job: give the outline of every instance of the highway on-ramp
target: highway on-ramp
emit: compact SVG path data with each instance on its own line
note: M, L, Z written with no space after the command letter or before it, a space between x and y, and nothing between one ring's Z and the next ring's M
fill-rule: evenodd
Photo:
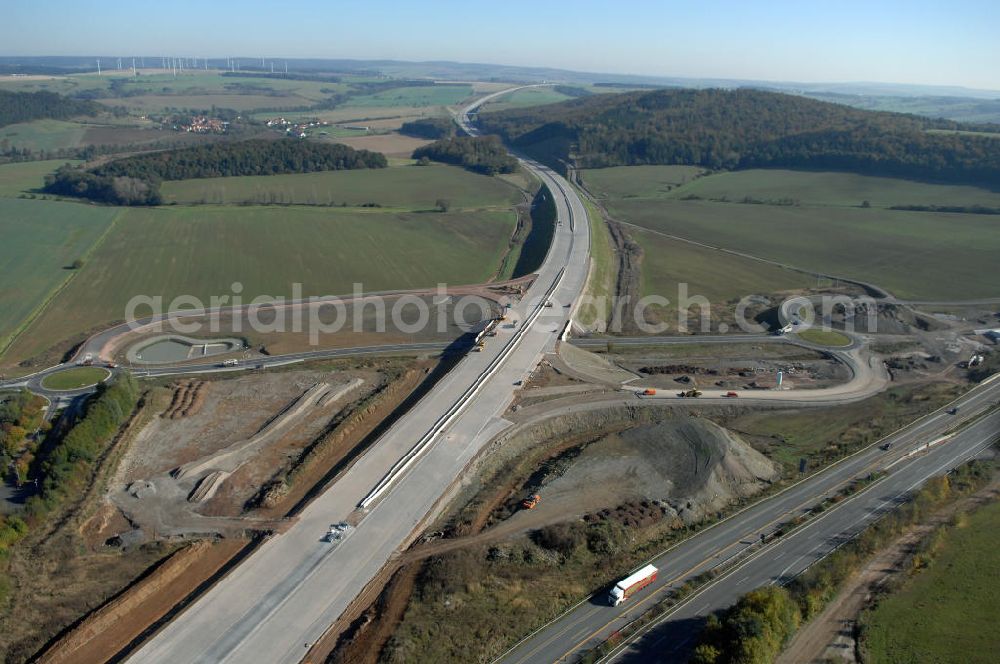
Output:
M560 303L574 303L583 289L589 266L589 226L582 201L562 178L541 165L526 161L526 165L554 192L559 221L547 256L526 296L510 310L483 352L469 353L340 477L310 503L288 531L265 542L247 559L131 656L132 662L298 662L398 548L403 545L482 446L509 424L501 417L513 397L514 388L554 345L572 308L544 305L549 298ZM346 520L358 524L336 545L322 541L330 524ZM357 508L404 458L413 458L364 511ZM425 436L438 430L442 415L453 413L446 427L428 442ZM427 442L415 456L415 445Z
M737 595L769 581L772 576L791 575L830 550L824 544L836 544L854 532L850 529L868 521L873 509L885 507L885 496L896 496L934 474L949 469L1000 436L1000 413L977 419L1000 403L1000 379L995 379L969 392L952 405L959 410L953 415L944 407L881 441L679 543L651 561L660 571L657 581L632 600L617 607L609 606L603 589L526 638L499 660L504 664L571 661L629 623L665 596L664 592L704 572L732 563L737 557L748 554L760 541L760 536L770 537L781 523L802 514L854 478L887 467L891 475L851 503L861 510L844 511L845 517L826 517L800 532L810 534L807 544L801 548L798 529L786 538L780 538L759 557L751 570L720 581L708 595L700 596L670 618L671 637L664 639L667 628L655 630L654 647L647 647L651 640L644 638L628 656L639 653L654 660L657 653L667 652L669 639L682 640L680 634L691 627L690 619L729 605ZM938 439L963 422L976 421L971 427L922 453L905 456ZM775 560L785 561L780 565L767 565Z

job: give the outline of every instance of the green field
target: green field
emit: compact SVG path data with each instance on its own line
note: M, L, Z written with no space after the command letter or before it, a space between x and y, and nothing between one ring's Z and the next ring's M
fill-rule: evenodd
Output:
M689 284L688 292L692 295L702 295L719 304L754 293L764 294L809 287L817 281L807 275L771 265L674 240L641 229L629 228L632 237L642 248L642 295L663 295L673 300L677 300L677 285L683 283Z
M628 167L584 172L585 181L605 195L608 208L616 218L650 229L806 269L877 284L903 298L938 300L996 297L996 288L988 277L1000 252L1000 217L989 215L884 210L880 205L911 204L956 205L1000 205L1000 193L972 187L927 184L865 176L761 170L710 175L669 190L683 175L675 167ZM682 200L691 195L740 201L747 196L757 199L795 198L809 204L795 205L746 204L705 200ZM859 207L864 197L871 197L872 208Z
M93 385L106 379L110 374L109 370L98 367L76 367L46 376L42 381L42 386L47 389L56 390L72 390Z
M515 108L520 108L562 102L572 98L547 87L522 89L500 97L494 101L488 103L481 109L485 112L489 112Z
M451 284L477 283L489 279L497 271L516 223L513 211L410 213L301 206L291 207L205 206L123 209L117 225L77 275L10 350L15 359L29 358L80 332L123 318L127 301L134 295L163 296L165 306L176 296L189 293L207 303L212 295L230 295L233 282L242 283L244 302L258 295L291 295L293 283L302 283L304 296L350 293L356 281L367 291L393 290L435 286L439 281ZM108 211L112 209L72 205L74 209Z
M587 211L591 244L591 268L585 293L596 302L609 302L614 293L614 280L616 267L611 245L611 240L607 226L599 210L589 199L582 197ZM595 325L600 311L596 306L582 306L577 315L580 323L585 326Z
M219 92L202 94L154 94L120 98L99 99L98 101L110 107L123 106L132 112L153 113L169 109L206 111L214 107L226 108L238 111L251 111L257 109L271 108L276 109L295 108L312 104L311 100L295 95L272 96L265 93L257 94L243 94Z
M0 267L4 280L0 290L0 351L6 347L9 338L61 284L74 274L65 268L75 260L83 258L108 227L118 213L117 209L62 202L0 198Z
M5 145L10 148L27 149L33 152L54 150L79 147L87 130L84 125L74 122L46 119L23 123L8 125L0 128L0 145Z
M434 86L424 86L395 88L369 95L352 96L343 106L347 108L388 107L413 107L446 106L454 105L470 97L473 93L472 85L436 85Z
M967 664L996 662L1000 641L996 621L1000 608L1000 503L993 503L979 509L968 517L966 525L950 529L930 566L908 581L902 590L880 600L877 606L865 619L865 639L866 661L877 663L907 662L917 664Z
M99 77L95 75L83 74L82 75L60 76L45 78L0 77L0 89L15 91L31 92L44 90L67 95L86 90L103 90L108 88L110 81L110 77Z
M17 197L23 193L39 189L44 185L44 177L66 163L77 164L82 162L70 160L50 160L46 161L34 161L5 164L0 164L0 197Z
M386 169L320 172L301 174L200 179L164 183L161 190L166 201L188 202L233 203L247 201L266 202L273 193L275 200L310 205L346 204L352 207L374 202L385 207L409 210L426 210L434 208L437 199L447 199L454 209L493 207L502 206L506 208L522 199L518 190L503 180L476 174L457 167L438 165L425 166L394 166Z
M804 205L819 206L858 207L866 200L874 207L886 207L904 205L945 206L971 206L1000 207L1000 188L994 191L973 186L934 184L891 178L876 177L847 173L756 169L744 171L720 173L693 181L670 192L668 197L675 198L698 196L705 199L726 199L737 203L748 197L761 201L776 201L782 199L793 199ZM651 169L673 169L685 167L640 167Z
M816 328L811 328L798 333L797 336L803 340L815 344L834 347L848 346L851 342L850 338L844 334L834 330L824 330Z
M586 186L590 192L600 199L645 198L667 198L676 187L691 181L707 171L701 167L679 166L635 166L585 170L580 174Z
M989 277L1000 254L1000 219L992 215L953 214L824 207L788 207L684 201L629 200L611 205L616 216L647 228L812 270L878 284L902 298L939 300L966 299L996 296L997 289Z
M108 72L99 78L96 74L84 74L35 80L13 79L0 79L0 88L15 91L31 91L46 90L63 94L72 94L87 90L109 90L112 79L125 79L124 90L133 94L137 91L152 95L175 95L192 96L218 94L229 92L253 92L256 88L263 96L273 92L314 101L321 100L330 94L323 90L342 91L348 89L344 83L335 83L264 78L223 76L216 72L187 71L175 77L169 73L145 73L135 78ZM126 100L130 97L116 98L108 97L109 103L114 99Z

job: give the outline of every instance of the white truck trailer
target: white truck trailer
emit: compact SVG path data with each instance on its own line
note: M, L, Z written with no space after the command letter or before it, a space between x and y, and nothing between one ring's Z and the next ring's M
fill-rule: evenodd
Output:
M630 597L636 592L644 588L656 580L658 569L652 565L647 565L619 582L611 589L609 596L609 600L612 606L616 606L620 604Z

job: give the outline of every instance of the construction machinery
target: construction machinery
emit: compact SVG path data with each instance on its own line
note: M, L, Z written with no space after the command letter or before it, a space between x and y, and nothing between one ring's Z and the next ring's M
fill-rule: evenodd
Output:
M540 500L540 494L533 494L521 500L521 505L522 509L530 510L535 508L538 504Z
M696 398L701 396L702 392L697 389L689 389L689 390L678 392L677 396L681 398Z

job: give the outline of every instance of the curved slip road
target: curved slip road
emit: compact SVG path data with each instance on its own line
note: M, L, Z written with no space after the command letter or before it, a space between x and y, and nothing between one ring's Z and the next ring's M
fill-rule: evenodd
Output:
M737 572L696 595L667 621L672 626L654 630L656 636L644 637L627 656L628 661L657 661L656 653L665 653L664 661L675 661L676 652L670 648L690 636L691 619L731 604L738 595L779 576L788 578L826 553L871 518L871 510L884 507L886 496L896 497L901 486L906 491L931 476L952 468L1000 437L1000 414L993 413L922 455L906 456L909 452L944 435L960 423L973 420L1000 403L1000 379L993 379L955 401L959 413L951 416L944 407L892 435L769 498L755 504L673 546L650 562L660 569L658 580L634 599L618 607L607 606L603 589L526 638L498 660L504 664L569 661L594 647L663 598L666 590L751 551L762 535L771 535L779 524L807 510L857 476L889 467L890 476L846 504L861 507L860 511L831 509L825 517L775 540L755 562L750 574ZM883 442L892 443L889 452L880 448ZM809 535L805 548L799 547L804 535Z
M500 418L512 399L515 386L554 345L567 320L567 308L542 306L546 295L565 303L574 303L584 287L589 263L589 228L584 207L569 185L551 170L528 160L522 164L535 173L555 194L559 222L545 261L525 298L511 309L483 352L467 354L438 384L372 446L349 470L311 503L288 531L265 542L258 550L130 657L132 662L299 662L307 646L319 638L398 548L405 543L478 450L509 423ZM361 501L440 419L473 385L479 390L445 429L367 511L356 510ZM330 523L361 519L340 544L332 545L321 541ZM519 334L522 323L531 316L537 316L530 328ZM489 368L503 353L503 362Z

